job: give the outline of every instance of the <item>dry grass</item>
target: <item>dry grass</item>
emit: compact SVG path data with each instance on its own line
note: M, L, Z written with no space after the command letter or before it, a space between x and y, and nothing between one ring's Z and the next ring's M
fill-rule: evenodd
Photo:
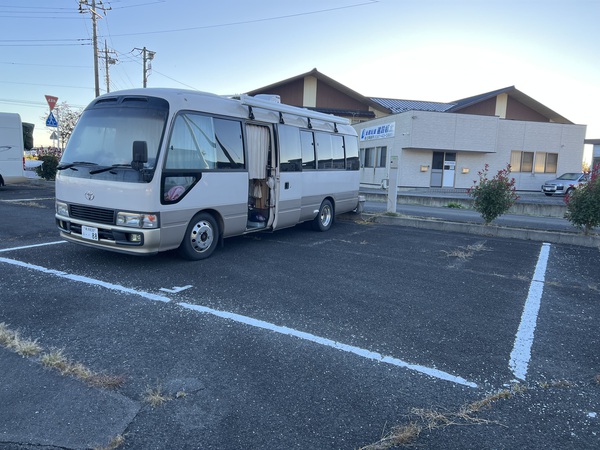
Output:
M487 251L491 250L482 243L477 243L475 244L469 245L465 248L470 251L477 252L485 251Z
M461 261L465 261L473 257L477 253L482 251L486 251L491 250L482 243L475 243L477 244L472 244L465 247L463 246L459 247L456 249L449 251L442 250L446 257L451 258L455 258Z
M122 376L116 376L93 372L82 364L71 361L65 356L63 350L55 350L49 353L45 353L40 359L42 364L47 367L57 370L63 375L75 377L93 386L108 389L115 389L121 386L126 379Z
M477 417L482 410L491 408L493 403L500 400L511 398L513 394L524 392L525 388L515 384L510 390L506 389L489 395L480 400L464 405L456 412L431 409L413 408L410 413L408 424L395 426L383 437L379 441L361 448L360 450L386 450L393 447L415 446L419 436L424 429L430 431L451 426L479 425L488 424L501 425L500 423Z
M418 438L422 430L422 426L412 421L407 424L393 427L390 432L377 442L360 448L360 450L385 450L399 446L408 446L413 444Z
M157 386L153 388L151 387L147 387L146 393L143 400L148 403L153 407L158 407L164 405L168 401L172 400L172 397L163 393L161 386Z
M512 395L511 391L505 389L495 393L487 396L480 400L471 403L464 406L461 410L468 414L477 413L484 409L491 407L492 403L502 399L509 399Z
M474 253L470 251L468 251L464 249L457 249L450 251L446 251L442 250L446 257L451 258L456 258L462 261L466 261L472 257Z
M47 353L42 354L39 360L42 365L59 371L62 375L73 376L91 385L102 388L109 389L114 389L120 387L126 379L122 376L115 376L94 372L89 369L80 363L73 362L66 357L63 350L54 350ZM0 323L0 344L24 357L31 357L39 355L42 351L42 347L34 340L22 338L19 332L11 329L4 323Z
M538 385L542 388L546 389L547 388L571 388L576 386L576 384L567 380L550 380L552 381L548 381L538 382Z
M30 340L21 337L19 331L11 330L4 322L0 324L0 345L1 345L17 353L22 356L27 357L35 356L41 352L41 348L37 341L38 340Z
M107 446L103 447L97 447L93 449L95 450L115 450L119 447L125 443L125 436L120 434L119 434L112 439Z

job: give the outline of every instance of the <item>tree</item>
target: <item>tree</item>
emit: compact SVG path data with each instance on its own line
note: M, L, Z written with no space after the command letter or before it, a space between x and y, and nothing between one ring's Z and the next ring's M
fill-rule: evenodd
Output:
M487 225L495 219L509 210L520 197L516 194L515 182L515 178L509 178L510 170L510 164L506 168L500 170L492 179L488 179L489 165L485 164L484 169L478 172L479 178L479 184L474 180L475 185L468 190L468 194L474 198L473 208L479 212Z
M579 228L583 228L584 234L588 234L594 228L600 226L600 164L597 164L591 174L590 180L586 183L579 186L570 193L565 196L565 202L567 206L567 210L565 216L572 224Z
M70 137L77 122L83 111L82 108L73 109L66 101L55 106L54 111L56 111L54 114L58 121L59 126L58 131L60 139L60 144L63 149ZM45 121L45 117L42 119Z

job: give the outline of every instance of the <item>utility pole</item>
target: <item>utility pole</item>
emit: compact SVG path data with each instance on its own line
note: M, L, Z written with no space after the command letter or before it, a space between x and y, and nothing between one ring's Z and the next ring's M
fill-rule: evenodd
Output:
M148 50L145 46L142 48L136 48L132 49L141 51L142 56L143 60L143 87L146 88L147 84L148 75L151 69L151 62L154 58L156 52Z
M147 50L145 46L143 49L143 87L145 88L147 87L147 83L148 73L150 69L151 71L151 62L155 56L155 52Z
M94 64L95 92L96 97L100 96L99 83L98 53L97 24L97 18L103 18L97 11L97 7L96 0L79 0L79 13L90 12L92 19L92 38L93 42ZM104 12L112 8L105 8L101 0L98 3L98 8ZM87 9L82 8L87 6Z
M105 71L106 85L106 89L107 93L110 92L109 64L110 65L116 64L117 60L117 59L110 56L111 53L116 55L117 54L113 51L109 52L106 41L105 42L104 56L103 57L105 61Z

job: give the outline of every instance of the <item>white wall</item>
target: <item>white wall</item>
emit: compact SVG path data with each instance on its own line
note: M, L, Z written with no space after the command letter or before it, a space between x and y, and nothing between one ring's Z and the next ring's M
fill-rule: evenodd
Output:
M433 151L457 152L454 188L470 188L478 178L477 172L483 169L486 162L490 167L489 172L491 176L509 164L512 151L558 153L557 174L512 172L518 190L538 190L544 181L566 172L581 171L586 125L576 125L507 120L492 116L484 116L417 111L410 111L353 125L360 137L362 129L394 122L395 126L394 137L359 142L360 148L383 146L388 147L388 168L361 168L361 183L366 186L380 185L382 179L388 177L390 157L396 153L399 157L398 187L426 188L430 186L432 157ZM421 165L430 167L427 172L420 172ZM468 173L462 173L464 167Z

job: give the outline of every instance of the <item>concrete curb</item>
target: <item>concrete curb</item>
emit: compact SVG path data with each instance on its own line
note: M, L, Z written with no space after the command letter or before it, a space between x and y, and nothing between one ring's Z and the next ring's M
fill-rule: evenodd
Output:
M355 221L359 220L381 224L451 232L455 232L485 236L537 241L542 242L597 248L600 250L600 235L588 235L541 230L507 227L469 223L444 221L431 219L402 216L394 216L370 213L363 213L359 215L350 213L337 216L341 219Z
M448 196L407 195L400 193L397 197L398 204L417 205L436 207L446 207L450 203L458 204L467 209L473 209L473 200L469 198L463 198L456 196L452 197ZM566 205L553 205L529 202L518 202L509 209L508 214L563 218L566 211ZM383 202L387 202L387 196L383 194L373 193L366 192L366 193L361 192L361 195L365 196L366 201Z

